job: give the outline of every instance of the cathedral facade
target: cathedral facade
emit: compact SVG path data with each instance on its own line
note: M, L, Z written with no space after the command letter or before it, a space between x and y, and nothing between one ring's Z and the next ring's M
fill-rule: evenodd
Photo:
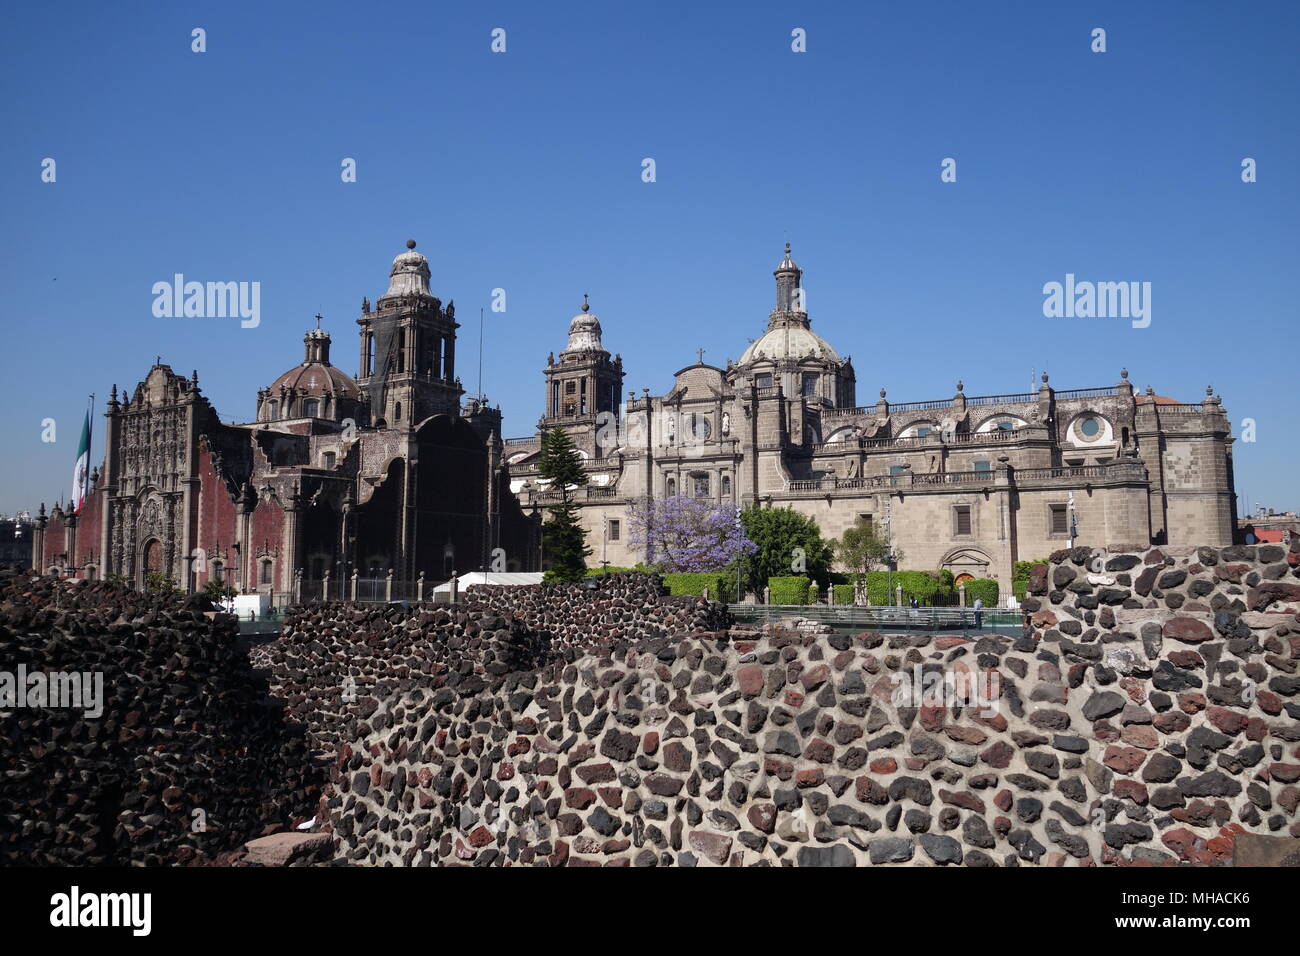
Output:
M697 361L677 371L665 394L623 394L622 361L604 348L602 325L586 304L570 324L567 346L545 366L546 402L537 434L504 443L511 488L525 507L544 505L557 497L536 472L541 437L553 427L568 431L585 459L590 484L576 493L595 562L628 567L645 558L630 542L626 505L640 496L690 495L742 507L791 507L817 520L824 538L837 537L862 518L885 530L907 569L951 570L956 579L994 577L1009 594L1013 565L1071 545L1231 544L1235 531L1231 425L1213 389L1198 403L1185 403L1132 387L1125 369L1114 385L1057 391L1044 374L1037 392L968 397L960 381L949 398L892 404L882 388L875 404L859 405L854 364L814 332L803 304L802 272L787 248L774 273L776 301L761 335L723 368Z
M32 563L36 569L82 578L117 576L139 587L155 572L192 591L217 578L241 593L268 593L276 604L314 596L351 597L359 582L373 595L415 596L421 580L442 581L454 570L534 570L540 562L538 520L521 512L502 465L501 413L476 399L465 404L455 362L455 307L431 294L429 264L412 242L392 263L387 291L373 305L364 299L359 318L359 375L354 379L332 363L330 335L318 326L305 334L303 360L258 392L252 422L224 424L199 388L198 374L182 377L159 360L132 392L119 394L115 385L105 413L105 453L80 511L37 516Z

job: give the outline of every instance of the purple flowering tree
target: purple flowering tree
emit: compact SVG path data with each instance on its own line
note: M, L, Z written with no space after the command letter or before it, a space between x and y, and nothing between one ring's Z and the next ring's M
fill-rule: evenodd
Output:
M703 572L721 570L754 553L757 547L746 535L737 509L729 504L718 504L707 499L682 496L670 496L663 499L635 499L628 507L630 541L633 547L646 551L646 564L666 572Z

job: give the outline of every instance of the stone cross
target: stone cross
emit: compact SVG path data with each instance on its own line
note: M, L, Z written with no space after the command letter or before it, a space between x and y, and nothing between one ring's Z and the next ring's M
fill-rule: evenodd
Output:
M705 349L697 349L697 364L703 364L703 360L702 357L704 353Z

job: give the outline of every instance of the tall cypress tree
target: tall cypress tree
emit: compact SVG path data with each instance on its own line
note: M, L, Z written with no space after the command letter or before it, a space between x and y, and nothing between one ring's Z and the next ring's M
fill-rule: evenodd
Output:
M577 582L584 578L587 570L585 560L592 552L585 542L585 532L577 519L577 507L571 499L571 491L588 483L581 457L564 428L552 428L543 438L538 467L539 476L550 481L549 490L560 493L560 502L548 506L548 518L543 527L543 542L552 567L545 574L546 581Z

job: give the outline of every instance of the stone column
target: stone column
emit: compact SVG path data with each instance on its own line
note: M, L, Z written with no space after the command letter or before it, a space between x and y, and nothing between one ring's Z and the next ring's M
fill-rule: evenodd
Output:
M394 571L391 567L387 572L385 587L385 600L392 602L392 589L393 583Z

